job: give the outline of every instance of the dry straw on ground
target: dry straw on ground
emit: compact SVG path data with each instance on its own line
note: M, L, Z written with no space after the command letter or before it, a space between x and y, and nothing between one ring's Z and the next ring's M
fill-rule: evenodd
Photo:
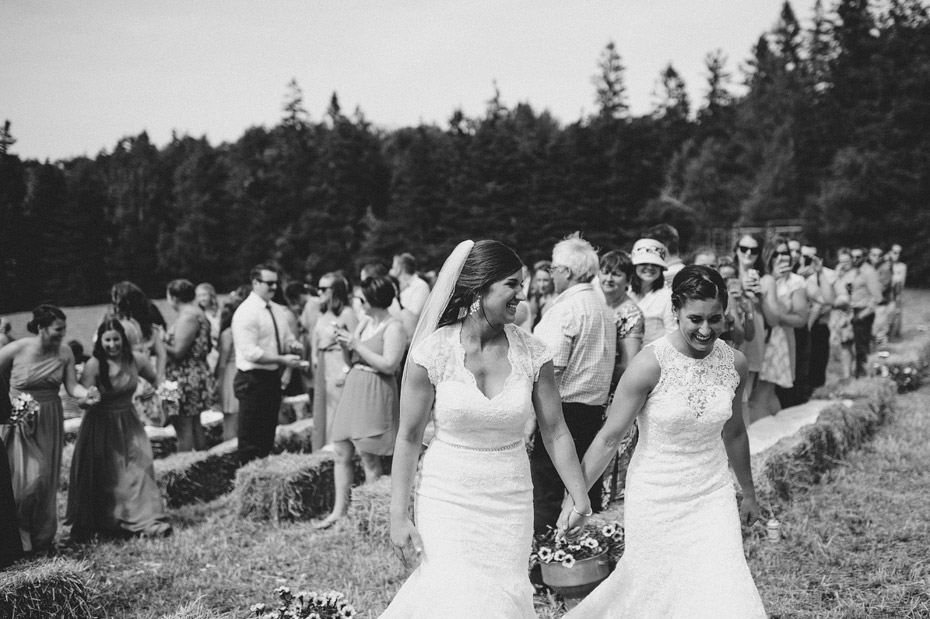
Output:
M66 617L70 619L81 619L99 616L98 607L94 600L93 578L90 566L87 562L55 558L0 572L0 619L46 619L50 617Z
M219 614L204 605L201 599L181 605L177 611L163 615L158 619L234 619L235 615L230 613Z

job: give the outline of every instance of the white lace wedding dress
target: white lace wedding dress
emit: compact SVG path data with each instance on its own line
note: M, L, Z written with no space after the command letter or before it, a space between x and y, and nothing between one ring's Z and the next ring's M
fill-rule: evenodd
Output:
M635 618L640 619L765 619L766 614L744 557L737 505L721 431L732 412L732 400L739 381L732 349L718 340L712 353L703 359L692 359L677 351L665 336L652 345L661 368L661 376L638 418L640 438L628 469L625 502L626 549L613 574L565 617L569 619Z
M478 388L474 377L464 364L464 349L461 344L461 324L439 328L410 353L413 361L426 368L436 391L434 410L436 433L423 459L416 495L416 524L423 539L423 560L399 591L381 619L477 619L535 619L532 588L527 574L533 527L532 486L528 459L523 438L525 422L533 412L531 394L541 366L552 357L542 342L511 324L505 326L511 372L501 392L489 399Z

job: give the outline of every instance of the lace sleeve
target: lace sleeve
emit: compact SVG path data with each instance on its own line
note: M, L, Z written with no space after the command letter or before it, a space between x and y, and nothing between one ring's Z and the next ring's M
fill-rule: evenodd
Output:
M553 359L553 354L545 342L538 338L529 334L518 328L508 329L513 343L519 353L516 357L519 361L525 374L534 382L538 381L539 370L545 363Z
M440 383L445 373L447 359L449 358L447 337L448 329L441 328L428 336L414 349L409 353L410 360L426 369L431 383L435 386Z

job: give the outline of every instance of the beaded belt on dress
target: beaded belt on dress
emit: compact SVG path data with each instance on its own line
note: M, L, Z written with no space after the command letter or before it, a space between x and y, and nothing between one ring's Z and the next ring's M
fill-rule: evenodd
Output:
M524 441L521 439L507 445L495 447L471 447L457 444L446 441L437 436L435 439L445 444L455 448L471 451L492 452L504 451L516 448L518 446L522 445Z

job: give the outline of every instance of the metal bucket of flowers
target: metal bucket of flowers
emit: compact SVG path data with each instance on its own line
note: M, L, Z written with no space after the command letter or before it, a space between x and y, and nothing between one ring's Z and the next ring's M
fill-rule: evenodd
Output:
M531 562L539 562L543 582L562 596L568 608L574 605L606 579L622 553L624 540L622 527L617 523L609 523L604 525L587 525L575 536L561 536L552 531L535 539Z
M251 617L255 619L350 619L357 616L357 611L347 602L343 593L336 591L321 593L309 591L303 591L294 595L289 587L279 587L274 590L280 599L280 603L275 605L269 605L262 603L253 605Z

